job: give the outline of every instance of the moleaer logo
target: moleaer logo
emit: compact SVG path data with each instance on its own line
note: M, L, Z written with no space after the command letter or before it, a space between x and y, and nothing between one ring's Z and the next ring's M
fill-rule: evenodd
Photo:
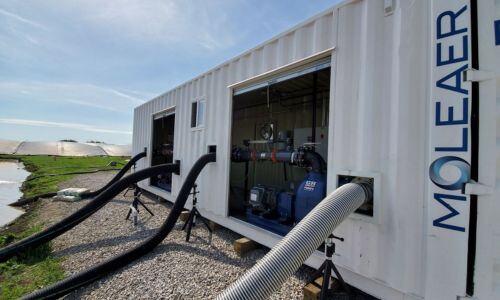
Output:
M460 190L463 188L464 184L468 182L470 178L470 166L468 162L463 159L459 157L453 156L446 156L436 159L430 166L429 171L429 175L432 182L438 186L446 190ZM441 172L444 166L452 166L456 168L461 173L456 180L451 180L447 179L442 176Z
M463 73L469 69L470 59L470 16L467 1L450 2L446 1L434 1L435 10L433 32L433 61L432 76L434 85L431 91L432 111L430 133L430 142L431 150L430 154L429 179L434 184L430 186L431 199L429 206L429 215L434 228L444 229L453 232L467 232L468 222L469 196L463 194L464 185L470 180L471 135L470 130L471 107L470 90L470 83L464 80Z
M458 295L465 294L468 267L467 260L469 236L470 196L463 191L472 174L471 161L472 138L471 125L472 102L472 83L463 76L471 67L472 41L470 37L471 31L471 0L430 0L430 6L432 13L431 38L431 86L429 98L429 142L428 163L426 172L428 197L426 203L426 229L425 254L422 258L425 262L425 290L423 299L456 299Z

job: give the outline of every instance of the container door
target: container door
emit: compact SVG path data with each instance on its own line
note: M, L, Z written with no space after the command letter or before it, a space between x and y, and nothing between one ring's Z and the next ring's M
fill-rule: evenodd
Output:
M175 117L175 112L168 112L166 113L158 114L153 117L152 144L151 166L173 162L174 149ZM172 188L172 173L164 173L150 178L150 185L159 188L168 192L171 192Z
M469 262L467 289L467 294L479 299L500 299L500 226L498 216L500 209L500 103L499 97L500 83L500 0L476 0L471 3L473 8L473 31L477 38L473 40L473 63L472 67L479 71L468 78L472 83L472 91L476 97L473 109L473 113L477 114L476 125L476 132L477 138L474 145L477 148L473 152L472 179L479 184L470 184L465 191L471 194L471 222L469 238Z

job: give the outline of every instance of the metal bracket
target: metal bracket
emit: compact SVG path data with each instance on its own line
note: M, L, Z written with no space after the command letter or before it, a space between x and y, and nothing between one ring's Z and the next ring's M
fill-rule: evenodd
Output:
M384 0L384 12L385 16L388 16L393 14L395 9L395 5L394 0Z
M174 163L179 165L179 169L177 171L173 172L175 175L180 175L180 170L181 160L175 160Z
M483 81L492 80L496 78L494 72L490 71L486 71L473 69L471 68L472 69L468 69L463 72L463 81L466 82L479 82Z
M489 195L493 194L494 190L494 188L483 184L472 181L465 184L464 194L471 195Z

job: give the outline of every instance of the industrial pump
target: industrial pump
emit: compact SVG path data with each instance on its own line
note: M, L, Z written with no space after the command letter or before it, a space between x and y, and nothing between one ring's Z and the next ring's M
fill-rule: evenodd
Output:
M326 195L326 189L325 162L323 158L310 147L301 146L295 150L288 146L286 150L258 151L247 146L246 148L237 147L233 148L231 159L234 162L269 161L276 163L285 163L310 170L298 186L290 192L279 187L259 184L251 188L249 192L248 206L246 210L246 217L247 221L258 226L279 234L284 235L297 223L309 213Z

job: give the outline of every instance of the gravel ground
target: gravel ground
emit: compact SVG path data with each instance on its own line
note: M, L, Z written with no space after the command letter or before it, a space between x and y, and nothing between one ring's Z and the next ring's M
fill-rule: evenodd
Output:
M267 248L257 249L240 258L233 250L233 242L241 236L225 228L219 228L214 232L212 243L208 243L208 232L201 226L196 226L192 233L191 242L185 242L185 233L180 230L182 224L178 223L167 239L150 253L102 279L67 296L68 299L142 299L153 298L176 299L201 299L212 298L227 287L268 252ZM131 222L124 220L131 201L131 192L125 198L122 193L102 209L67 233L55 239L53 243L55 254L64 257L63 265L68 275L80 271L130 248L155 232L168 214L170 205L165 203L158 203L145 197L142 198L156 215L151 218L143 209L140 214L140 222L136 228ZM304 266L273 295L271 299L302 299L302 287L312 273L312 269ZM52 223L83 206L89 199L74 203L54 201L45 203L40 216L48 222ZM86 187L94 190L110 180L114 173L104 172L95 174L80 175L65 183L60 187Z

